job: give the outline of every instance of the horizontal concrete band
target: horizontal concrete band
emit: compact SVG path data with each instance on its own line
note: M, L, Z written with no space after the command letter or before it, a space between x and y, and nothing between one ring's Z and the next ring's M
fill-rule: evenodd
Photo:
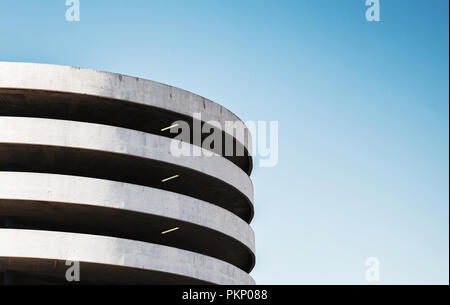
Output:
M37 259L42 260L59 260L80 261L81 280L83 276L83 263L95 264L103 266L108 265L116 268L135 269L151 272L159 272L176 275L215 284L228 285L253 285L254 281L249 274L230 264L201 254L160 245L110 237L80 234L44 231L5 229L0 229L0 259L15 259L22 258L25 265L27 260Z
M0 143L55 146L100 151L154 160L194 170L230 185L248 201L251 216L249 222L253 214L253 186L251 180L243 171L228 160L220 156L178 157L172 155L170 148L172 139L127 129L96 124L57 120L32 118L10 117L0 117Z
M85 122L120 127L171 138L179 136L180 131L177 127L166 129L179 121L183 122L183 132L190 131L192 136L184 140L198 146L203 145L203 147L225 157L250 175L252 168L252 159L241 145L227 133L216 129L209 131L206 123L193 122L192 118L167 110L130 102L79 94L32 90L28 89L6 89L0 87L0 116L30 117ZM221 138L224 145L211 147L207 141L212 133L216 139ZM196 130L203 130L200 139L194 138L192 134ZM233 147L233 151L228 150Z
M114 230L130 239L151 240L158 243L178 245L181 249L184 245L190 250L223 259L247 271L251 270L254 265L254 253L255 249L254 234L250 226L243 220L227 210L191 197L164 190L124 183L98 179L50 174L13 172L0 172L0 216L27 217L31 219L39 219L39 223L47 223L54 226L61 222L66 225L57 228L74 228L83 230L99 227L103 230ZM174 234L162 237L160 232L177 226L182 227ZM130 212L140 213L139 216ZM207 229L212 231L204 234ZM69 219L65 215L72 215Z
M83 94L128 101L164 109L192 117L194 113L202 113L202 121L216 121L225 127L225 120L234 122L241 121L238 117L224 107L205 98L184 90L152 81L118 74L87 69L64 66L44 64L0 62L0 88L42 90ZM249 138L248 143L242 143L247 150L251 152L251 136L247 128L237 131L236 139Z

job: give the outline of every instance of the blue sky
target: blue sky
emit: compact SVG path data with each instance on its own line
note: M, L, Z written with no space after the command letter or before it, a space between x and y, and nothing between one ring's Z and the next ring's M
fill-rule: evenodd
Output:
M255 168L252 177L255 185L256 213L252 225L256 234L257 264L252 274L258 284L365 284L366 257L374 256L380 259L381 284L414 284L449 283L449 2L445 0L381 0L381 22L365 21L365 0L338 1L328 0L263 1L249 0L151 0L131 1L81 0L81 22L70 23L65 20L65 0L30 1L0 0L0 60L48 63L86 67L152 79L198 93L227 107L244 120L279 121L279 164L272 168Z

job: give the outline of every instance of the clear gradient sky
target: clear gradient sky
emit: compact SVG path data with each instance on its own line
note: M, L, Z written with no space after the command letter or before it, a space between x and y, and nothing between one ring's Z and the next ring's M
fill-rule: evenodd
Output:
M65 20L65 0L26 1L0 0L0 60L70 65L121 73L163 82L197 93L224 105L244 120L275 120L279 122L279 164L273 168L255 168L252 177L254 182L256 213L252 225L256 234L257 264L252 274L258 284L365 284L365 259L371 255L380 258L381 284L449 284L449 0L381 0L381 22L371 24L365 20L365 0L280 0L276 1L234 0L81 0L81 22L70 23Z

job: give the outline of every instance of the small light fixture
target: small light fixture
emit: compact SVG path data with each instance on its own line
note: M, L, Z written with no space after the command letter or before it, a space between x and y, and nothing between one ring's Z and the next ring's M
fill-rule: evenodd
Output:
M168 127L164 127L166 128L161 129L161 131L165 131L178 126L180 124L175 124Z
M179 227L177 227L161 232L162 235L163 233L163 235L174 231L179 229Z
M175 175L161 180L162 182L166 182L170 180L175 179L179 177L179 175Z

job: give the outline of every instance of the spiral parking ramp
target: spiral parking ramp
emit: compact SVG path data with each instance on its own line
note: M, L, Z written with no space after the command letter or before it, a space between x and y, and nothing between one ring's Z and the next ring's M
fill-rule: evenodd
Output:
M250 224L253 217L253 187L250 177L252 166L250 133L246 128L229 131L222 127L227 122L241 122L236 116L222 106L190 92L155 82L112 73L54 65L0 62L0 284L66 284L67 262L80 262L80 284L255 284L249 273L255 265L255 240ZM201 114L200 126L212 126L222 140L232 142L232 152L202 147L193 140L182 145L205 152L197 156L174 156L170 151L176 135L168 131L175 121L184 121L190 127L196 124L195 114ZM214 120L219 125L208 125Z

